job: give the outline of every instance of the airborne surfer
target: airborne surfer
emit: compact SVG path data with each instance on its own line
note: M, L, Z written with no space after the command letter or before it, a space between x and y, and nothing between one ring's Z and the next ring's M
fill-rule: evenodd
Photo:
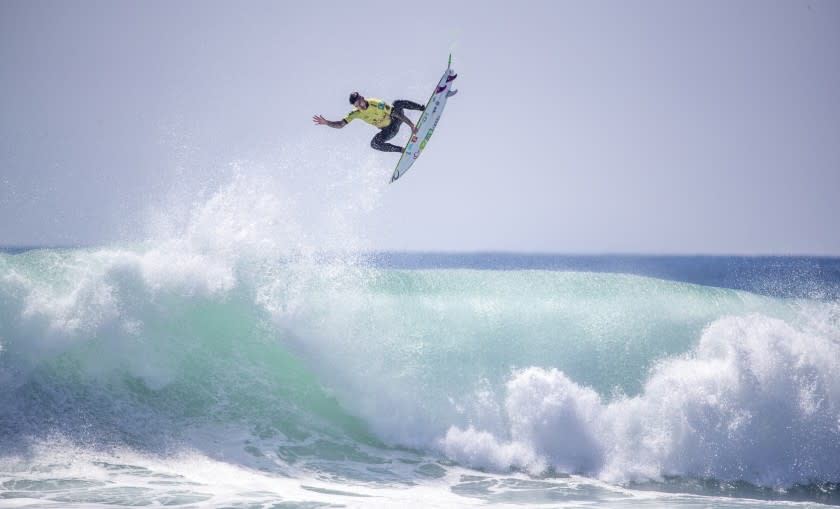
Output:
M380 129L371 141L371 148L386 152L403 152L404 148L387 142L395 136L404 122L412 129L412 135L417 135L417 128L414 124L404 113L404 109L424 111L424 106L408 100L397 100L390 104L381 99L364 97L357 92L353 92L349 97L349 101L356 108L339 121L326 120L321 114L313 116L314 123L318 125L326 125L338 129L342 128L355 119L360 119Z

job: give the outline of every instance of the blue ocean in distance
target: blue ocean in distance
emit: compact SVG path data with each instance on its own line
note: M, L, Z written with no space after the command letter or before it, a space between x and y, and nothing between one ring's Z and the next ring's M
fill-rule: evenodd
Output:
M746 291L777 297L792 298L804 297L836 301L840 295L840 257L797 256L657 255L625 255L613 254L591 255L535 254L502 252L462 253L428 253L384 252L372 255L372 259L379 267L395 269L464 269L487 270L532 270L624 273Z

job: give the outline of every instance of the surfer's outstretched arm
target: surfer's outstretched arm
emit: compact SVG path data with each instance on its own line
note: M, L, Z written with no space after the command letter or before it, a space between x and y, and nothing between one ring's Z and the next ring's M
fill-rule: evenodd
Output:
M313 118L313 122L318 125L326 125L333 128L338 128L336 129L342 128L347 125L347 121L342 119L341 121L331 121L326 119L320 115L314 115Z

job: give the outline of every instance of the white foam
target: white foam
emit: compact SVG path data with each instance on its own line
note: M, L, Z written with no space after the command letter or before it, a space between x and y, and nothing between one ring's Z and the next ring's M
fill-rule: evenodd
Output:
M533 367L515 372L506 387L505 407L509 424L503 437L477 429L452 427L440 441L440 448L449 456L468 465L496 468L518 467L537 471L547 464L561 470L595 474L606 480L659 479L663 474L745 481L771 486L840 479L840 337L836 329L807 320L802 328L759 314L721 318L708 326L696 348L687 355L658 362L640 395L604 403L593 390L577 385L558 370Z
M480 498L459 496L450 490L464 475L474 473L460 469L451 469L438 479L417 478L410 485L382 483L378 484L344 481L304 470L296 470L288 474L278 474L252 468L234 461L220 461L194 450L185 449L167 456L144 454L128 448L117 448L106 452L86 449L57 436L35 445L25 457L0 454L0 482L13 487L17 481L23 481L8 506L0 502L0 507L15 507L28 503L46 507L120 507L142 505L154 506L171 504L180 499L182 504L204 507L299 505L336 505L362 508L487 507L487 502ZM398 463L390 467L413 470L416 465L402 465ZM519 505L496 504L500 507L515 507ZM29 491L31 498L22 497Z

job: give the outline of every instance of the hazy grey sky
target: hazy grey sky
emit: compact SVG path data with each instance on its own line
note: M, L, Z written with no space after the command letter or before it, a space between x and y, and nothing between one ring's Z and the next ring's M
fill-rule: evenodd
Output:
M587 252L840 254L840 1L431 2L417 12L404 2L50 2L1 0L0 5L0 245L106 243L136 238L150 207L160 207L168 193L223 185L237 160L240 172L270 174L307 209L328 208L337 191L361 194L347 203L362 204L363 213L352 212L357 228L375 249ZM386 185L397 155L373 153L368 144L376 130L357 121L341 131L312 125L313 113L339 120L350 108L346 96L353 90L390 100L404 98L425 102L452 51L461 93L453 99L420 162L398 183Z

